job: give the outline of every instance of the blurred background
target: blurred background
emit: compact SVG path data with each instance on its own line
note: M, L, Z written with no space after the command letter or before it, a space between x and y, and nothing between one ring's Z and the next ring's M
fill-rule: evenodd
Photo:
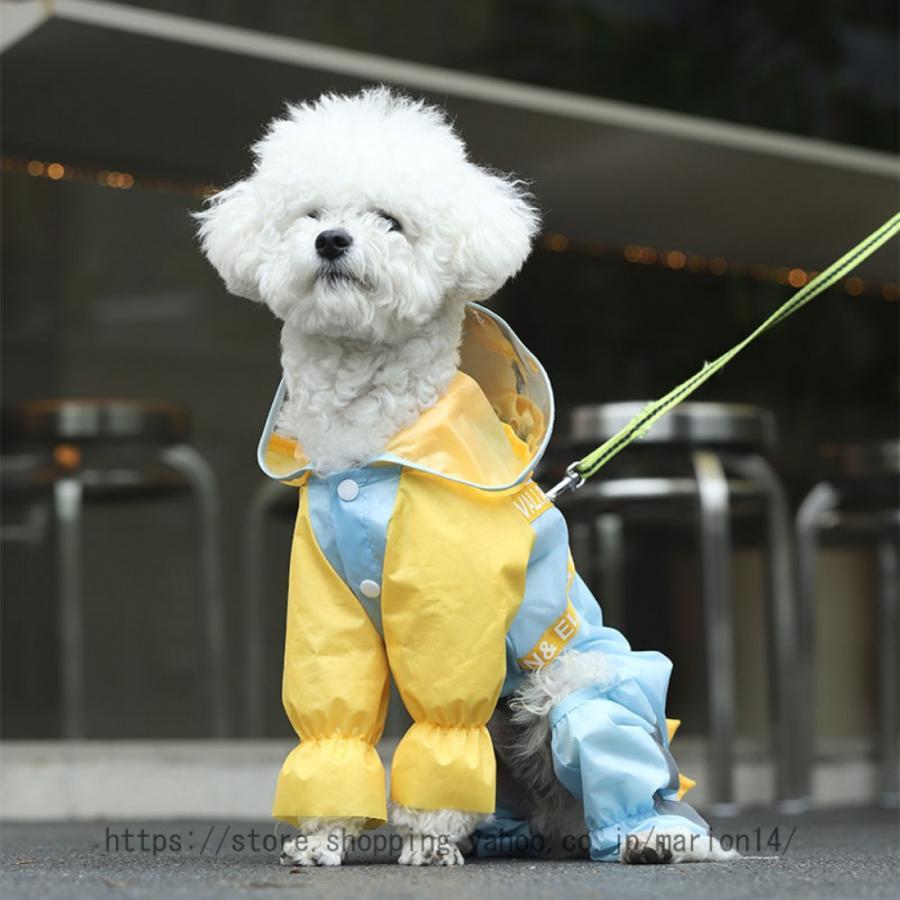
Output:
M32 757L62 738L100 741L269 740L274 764L291 741L279 687L293 491L264 485L255 461L256 442L279 376L277 322L262 308L229 296L198 250L190 215L212 191L248 173L251 143L286 103L384 81L447 107L476 160L528 178L544 214L545 229L523 273L490 302L544 363L554 383L561 417L542 480L546 488L567 461L600 442L622 411L607 404L653 399L736 342L814 275L893 214L898 206L898 10L882 0L720 3L713 0L457 0L451 3L161 0L100 2L3 2L0 108L2 151L2 737L8 752L25 741ZM896 797L896 551L898 440L898 261L895 241L807 308L761 340L703 389L679 426L627 452L600 479L610 486L569 505L578 559L611 619L638 648L660 648L676 662L669 708L707 783L706 800L726 805L772 797L861 802ZM785 763L781 791L771 785L771 738L809 752ZM735 659L713 659L711 630L725 627ZM730 509L715 508L716 483L730 491ZM789 741L779 729L790 719L799 730Z

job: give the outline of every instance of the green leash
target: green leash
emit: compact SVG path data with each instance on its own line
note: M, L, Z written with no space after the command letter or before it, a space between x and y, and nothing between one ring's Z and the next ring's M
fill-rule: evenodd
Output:
M844 277L884 244L900 232L900 213L897 213L860 243L810 281L744 339L712 362L706 363L701 370L661 398L649 404L623 428L599 447L567 468L565 478L546 493L551 502L564 493L578 488L631 442L643 436L654 423L689 396L759 336L783 320Z

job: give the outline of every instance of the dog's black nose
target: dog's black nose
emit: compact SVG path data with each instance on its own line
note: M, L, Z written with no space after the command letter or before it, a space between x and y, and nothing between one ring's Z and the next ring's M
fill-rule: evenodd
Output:
M320 257L330 260L335 260L345 253L352 244L352 237L345 229L329 229L318 234L315 241L315 249Z

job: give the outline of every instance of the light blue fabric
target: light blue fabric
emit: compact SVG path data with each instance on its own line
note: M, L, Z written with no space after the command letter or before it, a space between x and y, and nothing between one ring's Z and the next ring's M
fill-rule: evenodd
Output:
M354 593L381 635L382 631L380 599L367 597L360 589L361 582L369 580L381 585L388 525L395 505L401 470L398 466L380 465L346 470L323 478L311 477L308 482L308 502L313 531L319 546L334 570ZM353 500L342 500L338 492L339 485L346 480L354 481L360 491Z
M540 847L540 842L533 837L529 826L516 811L498 805L494 815L486 822L478 826L473 836L475 855L480 858L486 858L520 856L533 856L536 845Z
M593 860L616 861L622 843L629 834L653 829L678 828L700 835L708 834L708 827L687 804L665 805L677 791L677 769L674 774L660 724L651 718L653 703L643 695L644 689L630 678L611 687L596 685L571 694L551 714L553 767L564 788L583 801Z
M663 655L654 651L640 652L632 651L627 641L618 630L604 626L600 606L580 576L575 574L568 592L569 566L569 540L565 519L556 507L550 507L532 523L535 533L535 540L527 568L525 594L507 634L507 675L501 695L507 695L517 687L526 671L516 662L529 654L549 626L563 615L570 600L579 622L578 630L566 646L566 652L574 650L580 652L600 651L610 659L612 673L619 677L633 676L646 687L642 702L651 703L655 721L665 722L665 700L672 663Z
M568 531L563 516L554 506L534 520L535 543L527 571L525 597L507 635L507 675L502 693L509 694L519 685L526 672L517 661L527 656L551 623L563 615L570 600L578 619L578 628L562 652L600 652L603 667L593 685L568 695L550 713L554 770L563 786L583 802L593 860L617 861L620 843L628 834L653 828L683 828L700 835L708 834L708 826L687 803L674 801L678 788L678 769L668 750L665 704L672 664L663 654L653 651L633 651L621 632L604 625L601 608L581 578L576 573L567 594L569 575Z
M525 593L518 611L507 633L507 674L501 693L502 697L509 694L518 686L526 670L520 667L517 661L531 650L551 623L565 612L567 601L566 591L569 553L567 528L563 516L555 507L551 507L532 523L535 537L526 572Z

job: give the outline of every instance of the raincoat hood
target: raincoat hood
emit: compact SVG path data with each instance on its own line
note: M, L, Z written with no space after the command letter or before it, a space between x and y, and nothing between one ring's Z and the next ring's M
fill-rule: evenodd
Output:
M365 464L393 464L435 475L448 480L489 491L503 491L524 483L542 456L551 435L554 417L554 400L548 376L536 357L526 348L503 319L478 304L467 305L460 351L460 368L444 395L411 425L394 435L383 452ZM288 390L283 378L276 392L258 447L258 463L267 476L282 481L301 481L312 467L300 444L274 430Z

